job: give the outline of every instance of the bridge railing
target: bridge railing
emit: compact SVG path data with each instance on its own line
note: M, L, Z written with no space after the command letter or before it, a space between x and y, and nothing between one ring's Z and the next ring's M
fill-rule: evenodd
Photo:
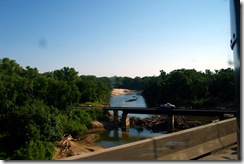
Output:
M219 149L224 148L228 146L237 142L236 123L236 118L231 118L225 120L185 130L151 138L122 145L104 149L98 151L80 155L78 155L61 159L62 160L73 160L108 161L115 160L120 161L131 160L140 160L138 161L147 160L188 160L196 158L205 154L210 153Z

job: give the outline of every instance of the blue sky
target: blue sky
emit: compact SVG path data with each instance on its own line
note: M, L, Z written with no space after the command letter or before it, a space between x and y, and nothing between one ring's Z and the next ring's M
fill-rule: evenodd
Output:
M142 77L147 76L158 76L161 69L168 73L173 70L182 68L191 69L196 69L197 71L212 70L231 67L227 61L233 61L232 56L232 52L229 45L230 41L230 31L229 0L0 0L0 58L7 57L14 60L24 68L27 66L36 67L40 73L57 70L66 67L72 67L82 75L94 75L98 77L105 76L110 77L115 75L133 77L138 76Z

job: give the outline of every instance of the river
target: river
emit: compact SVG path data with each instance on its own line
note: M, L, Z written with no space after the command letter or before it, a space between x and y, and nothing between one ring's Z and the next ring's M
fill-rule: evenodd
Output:
M128 143L152 137L161 135L167 133L167 132L154 133L144 128L143 128L130 127L126 129L118 128L113 130L107 131L98 132L96 133L100 135L100 139L94 142L94 144L102 146L106 148ZM113 107L147 107L145 100L139 93L133 93L131 94L127 94L115 96L112 96L110 100L110 106ZM144 114L129 114L129 117L139 117L141 118L150 117L150 115ZM119 111L118 115L121 116L123 112Z

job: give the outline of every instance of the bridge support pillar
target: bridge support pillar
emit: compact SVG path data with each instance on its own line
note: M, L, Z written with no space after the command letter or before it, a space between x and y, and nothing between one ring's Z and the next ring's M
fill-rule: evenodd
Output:
M129 126L130 125L130 121L129 118L128 113L127 113L123 111L121 121L121 126Z
M174 132L174 116L171 112L169 115L168 113L168 132Z
M118 115L118 110L113 110L114 115L113 116L113 121L117 122L118 124L118 118L119 120Z

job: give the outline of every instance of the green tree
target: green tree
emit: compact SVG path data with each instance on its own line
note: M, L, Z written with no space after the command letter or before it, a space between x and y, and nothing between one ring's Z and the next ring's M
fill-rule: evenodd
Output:
M2 127L0 131L2 135L0 139L1 145L6 155L11 157L14 152L24 146L32 140L36 142L38 141L49 142L53 142L61 138L62 135L64 134L62 122L61 118L57 109L52 107L51 108L45 105L41 102L37 101L30 105L26 105L19 107L17 106L6 112L0 115L0 123Z
M160 85L160 81L159 77L154 76L152 77L145 77L143 78L144 84L143 92L142 94L144 97L148 106L150 107L151 106L159 106L160 102L162 102L161 98L160 94L161 96Z
M222 103L223 104L233 102L235 97L235 85L234 70L230 68L226 69L217 70L216 69L215 74L213 74L213 79L209 86L209 93L213 100L214 98L218 103Z
M49 142L39 141L40 140L35 141L33 140L28 141L30 142L26 142L26 144L18 150L16 150L14 154L12 159L23 160L51 160L53 157L54 151L55 151L53 143Z
M68 82L70 85L70 83L74 83L75 81L75 79L76 81L78 77L78 73L74 68L64 67L60 70L54 70L56 71L52 72L52 76L56 79L60 81L61 80Z
M3 72L8 75L19 74L21 74L23 70L23 68L18 64L17 64L15 60L12 60L8 58L2 58L4 59L0 59L0 72Z
M76 82L76 85L79 89L81 95L80 98L80 103L91 102L108 103L111 94L112 88L111 84L109 83L107 79L102 78L98 78L94 76L83 76L85 75L81 76L80 77Z

